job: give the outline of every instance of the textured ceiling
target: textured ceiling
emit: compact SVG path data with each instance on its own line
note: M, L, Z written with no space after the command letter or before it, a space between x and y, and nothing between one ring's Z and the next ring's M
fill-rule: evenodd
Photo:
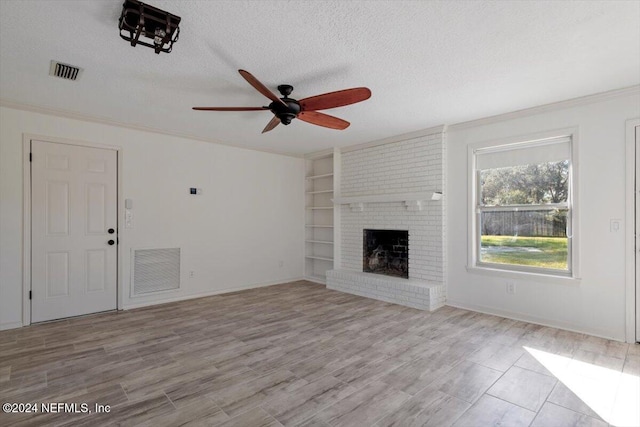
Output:
M0 0L0 99L77 113L240 146L299 154L371 141L438 125L470 120L640 83L640 2L592 1L317 1L223 1L149 0L148 3L182 17L180 38L172 53L156 55L151 49L140 46L133 48L118 36L118 21L123 1L34 1ZM279 84L293 84L296 99L345 88L367 85L372 91L372 98L362 103L326 111L353 123L345 132L321 128L297 120L263 135L259 133L272 116L269 112L192 112L191 106L263 106L269 102L243 80L238 69L247 69L273 90ZM85 70L79 81L71 82L48 76L49 60L53 59L79 66Z

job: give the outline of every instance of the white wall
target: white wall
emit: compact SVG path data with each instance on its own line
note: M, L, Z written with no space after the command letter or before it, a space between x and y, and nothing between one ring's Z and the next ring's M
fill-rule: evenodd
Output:
M123 253L123 303L125 308L167 299L176 299L298 279L303 276L304 206L304 161L297 158L242 149L147 132L1 107L0 112L0 329L20 326L22 317L23 189L22 141L24 133L55 137L123 147L123 198L133 198L134 229L124 229L122 217L120 231L120 249ZM179 246L182 250L181 290L175 293L153 296L129 298L131 248L158 248ZM188 187L202 188L203 195L193 196L188 194ZM189 278L189 271L195 271L194 278Z
M562 109L527 115L509 120L466 128L453 126L448 133L447 201L448 245L448 304L588 333L619 340L625 340L625 237L628 229L610 233L610 219L625 219L625 120L640 116L640 101L636 92L622 97ZM563 284L531 279L516 279L516 295L507 295L505 286L506 278L469 272L466 268L468 241L468 185L467 146L473 143L527 135L570 127L578 127L579 206L580 224L579 234L580 266L581 280Z

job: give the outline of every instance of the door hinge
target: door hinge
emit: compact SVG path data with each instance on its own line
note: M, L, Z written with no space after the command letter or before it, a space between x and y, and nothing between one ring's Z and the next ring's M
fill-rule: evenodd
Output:
M29 156L29 161L32 162L32 154L30 151Z
M31 301L32 297L32 291L29 291L29 298Z

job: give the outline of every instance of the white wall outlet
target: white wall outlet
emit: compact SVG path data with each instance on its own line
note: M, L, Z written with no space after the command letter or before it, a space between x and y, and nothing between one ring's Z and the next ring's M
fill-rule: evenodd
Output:
M195 274L195 272L193 271L189 271L189 278L194 278Z
M284 264L284 262L285 261L281 260L279 262L279 267L282 268L283 268Z
M515 294L516 290L516 286L515 282L511 281L507 281L509 282L506 282L506 290L507 294Z

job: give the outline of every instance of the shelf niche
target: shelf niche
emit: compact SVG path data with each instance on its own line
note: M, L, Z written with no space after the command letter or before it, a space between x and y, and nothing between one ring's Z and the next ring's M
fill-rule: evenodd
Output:
M305 178L305 257L304 275L306 279L317 283L326 284L326 271L334 268L334 205L332 200L334 196L334 154L327 154L320 156L306 159Z

